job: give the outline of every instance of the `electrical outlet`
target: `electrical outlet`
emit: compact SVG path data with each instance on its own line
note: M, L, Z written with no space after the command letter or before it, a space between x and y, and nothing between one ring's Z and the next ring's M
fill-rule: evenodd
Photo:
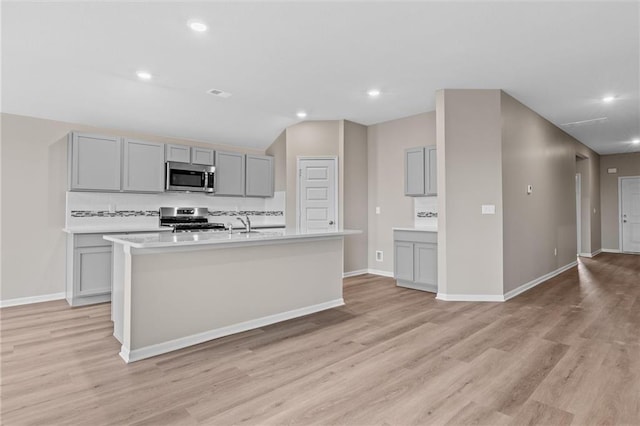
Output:
M381 262L383 261L383 251L375 251L376 261Z
M376 207L375 209L375 213L379 215L381 212L381 211L380 207Z

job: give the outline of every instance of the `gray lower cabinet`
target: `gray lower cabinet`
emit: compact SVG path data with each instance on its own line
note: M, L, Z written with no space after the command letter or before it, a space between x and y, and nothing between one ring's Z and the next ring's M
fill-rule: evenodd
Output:
M394 275L398 286L437 293L437 233L433 232L415 231L404 231L394 230Z
M240 153L233 152L215 151L215 161L216 195L227 196L245 196L245 155Z
M246 182L245 195L248 197L273 197L274 193L274 158L271 156L256 155L246 154Z
M160 143L151 142L129 139L124 139L123 146L124 150L123 161L123 169L122 190L132 192L164 192L164 173L165 145Z
M418 147L405 150L405 195L410 196L432 196L437 195L437 153L435 145L434 146Z
M68 303L72 306L79 306L110 301L112 273L112 244L102 238L104 234L71 234L68 236L67 249L66 297Z
M121 152L122 140L118 137L72 132L69 136L68 152L69 160L69 190L119 191L121 187Z
M113 246L111 242L104 240L103 236L110 233L98 233L94 234L67 234L66 289L66 299L70 306L81 306L111 301L113 258ZM137 232L118 232L110 234L131 234Z
M181 145L170 144L166 144L165 147L166 152L165 153L166 161L190 163L191 159L191 151L189 146Z

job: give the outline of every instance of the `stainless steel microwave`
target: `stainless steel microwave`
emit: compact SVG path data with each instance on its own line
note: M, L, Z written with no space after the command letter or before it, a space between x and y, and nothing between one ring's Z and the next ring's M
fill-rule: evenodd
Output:
M198 165L176 162L166 162L166 184L165 189L168 191L177 191L204 192L211 193L215 192L215 166Z

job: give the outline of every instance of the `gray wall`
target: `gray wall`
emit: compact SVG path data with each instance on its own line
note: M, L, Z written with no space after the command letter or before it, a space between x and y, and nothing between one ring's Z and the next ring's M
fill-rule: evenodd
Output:
M576 226L576 231L581 233L581 246L577 248L578 254L588 254L592 253L591 246L591 229L590 225L591 207L591 193L590 188L591 176L589 166L590 162L589 158L576 157L576 174L580 174L581 178L581 198L580 196L581 218L580 229L579 232Z
M339 213L338 222L340 227L363 230L363 234L345 237L344 273L366 269L367 265L367 176L367 160L366 126L343 120L332 121L307 121L299 123L286 129L266 151L276 157L276 189L286 190L286 226L296 228L297 194L297 157L302 156L329 156L338 158L338 191ZM287 177L280 185L278 176Z
M600 156L601 205L602 219L602 248L609 250L620 250L619 231L619 208L618 177L640 176L640 153L622 154ZM607 168L617 168L617 174L607 174Z
M296 173L298 156L332 156L339 157L341 141L341 122L335 121L305 121L292 126L286 129L286 227L296 228L297 192L297 178ZM339 206L342 206L341 195L343 191L339 183ZM342 160L338 158L339 164Z
M225 150L259 154L263 151L219 144L212 144L90 126L1 113L1 202L2 206L1 229L2 263L0 293L0 300L56 294L64 291L65 275L65 247L66 235L62 230L65 225L65 194L67 187L67 134L73 130L136 138L166 143L185 144ZM25 171L29 171L29 180L22 179L17 185L15 176L24 175Z
M392 227L412 227L414 223L413 198L404 196L404 149L419 146L436 145L435 111L368 126L367 130L368 162L369 213L368 218L369 242L368 267L375 270L393 273L393 238ZM375 257L375 250L381 250L384 254L384 262L376 262ZM379 215L375 214L375 207L380 207L381 211Z
M343 121L344 130L343 151L344 190L343 203L344 228L353 229L359 229L364 232L358 235L346 236L344 246L344 272L362 271L368 268L367 256L368 246L368 173L367 150L367 127L350 121Z
M274 156L274 167L275 171L274 182L275 191L286 191L286 129L278 137L267 149L265 154Z
M505 293L570 263L576 260L577 244L575 191L576 154L584 158L581 165L584 206L587 211L584 217L589 223L583 235L587 238L583 246L592 251L600 250L599 179L598 172L600 156L503 91L501 95L503 128L502 133L502 153L504 224L504 287ZM526 187L533 184L533 193L527 196ZM553 252L557 247L557 257Z
M503 295L503 226L501 134L502 125L501 106L501 92L497 90L440 90L436 97L438 166L438 293L453 295L473 295L498 296ZM495 215L481 215L482 204L495 205Z

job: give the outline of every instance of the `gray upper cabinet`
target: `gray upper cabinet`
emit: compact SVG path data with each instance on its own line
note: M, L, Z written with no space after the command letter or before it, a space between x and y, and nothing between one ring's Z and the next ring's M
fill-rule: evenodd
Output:
M125 191L138 192L164 192L164 168L165 148L164 144L130 139L124 139L123 146L124 151L123 160L123 171L122 188Z
M418 147L405 150L405 195L410 196L428 196L437 195L437 153L435 145L426 147Z
M216 195L235 196L244 196L245 192L245 155L240 153L233 152L215 151L215 158Z
M425 160L427 165L425 175L427 180L426 183L426 195L437 195L437 151L435 146L430 146L425 149Z
M72 132L70 136L69 145L69 186L70 190L120 191L121 181L121 140L117 137Z
M246 157L246 188L245 195L249 197L272 197L274 194L274 158L271 156L253 155L249 154Z
M208 165L214 165L214 150L205 148L195 147L191 147L191 164Z
M412 196L425 195L425 151L423 147L406 149L405 152L405 195Z
M190 163L191 159L191 151L189 146L181 145L166 144L166 152L165 156L167 161L177 162Z

